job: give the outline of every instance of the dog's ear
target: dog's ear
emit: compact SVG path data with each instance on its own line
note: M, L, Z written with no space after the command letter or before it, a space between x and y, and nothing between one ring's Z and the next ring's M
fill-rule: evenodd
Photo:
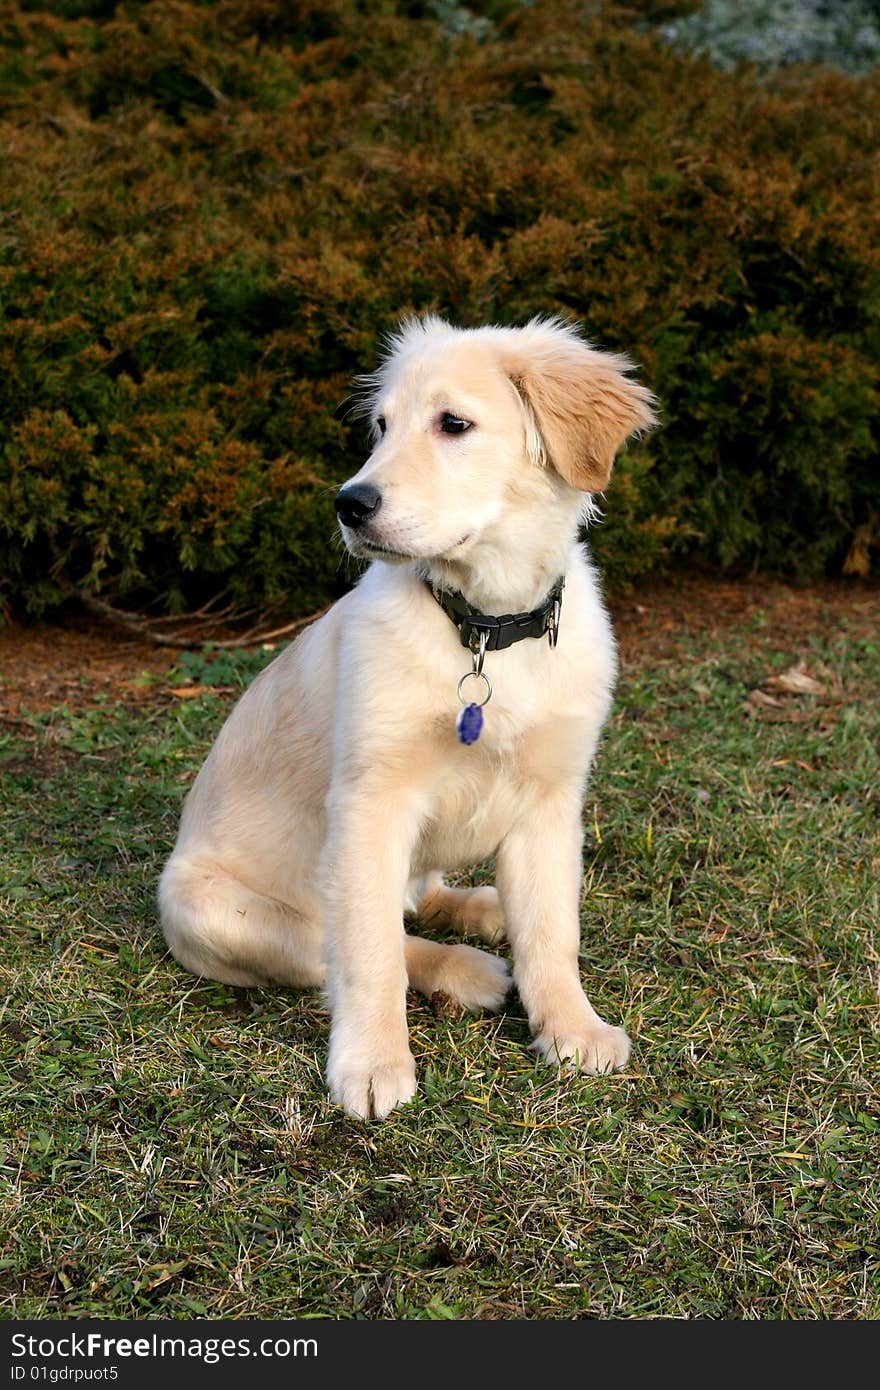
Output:
M524 328L511 331L507 339L504 367L534 422L543 458L575 489L591 493L602 491L608 485L616 453L628 438L657 424L652 393L628 375L633 366L626 357L593 349L572 328L556 320L534 320Z

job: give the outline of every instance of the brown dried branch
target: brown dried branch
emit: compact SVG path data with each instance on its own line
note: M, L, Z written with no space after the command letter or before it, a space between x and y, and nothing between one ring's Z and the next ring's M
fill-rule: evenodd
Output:
M200 620L201 634L182 631L171 633L155 631L155 625L158 620L152 620L138 613L118 608L66 579L56 575L66 592L83 604L89 611L157 645L179 648L187 648L205 641L204 628L216 624L217 616L212 614ZM261 631L256 627L237 637L210 641L214 648L229 650L253 646L284 636L291 636L327 612L326 607L316 612L269 631ZM181 615L180 622L197 619L204 608L191 615Z

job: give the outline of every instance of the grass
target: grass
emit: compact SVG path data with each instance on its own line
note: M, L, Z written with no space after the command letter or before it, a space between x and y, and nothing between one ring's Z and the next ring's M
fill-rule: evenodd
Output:
M614 1078L560 1078L536 1064L518 1004L503 1018L456 1016L413 998L409 1018L420 1080L418 1100L381 1126L353 1122L328 1104L321 1079L327 1020L320 996L277 989L241 991L188 977L164 952L152 903L157 872L174 836L180 800L234 695L210 693L179 701L155 691L138 704L105 702L37 715L2 741L2 965L7 999L0 1015L0 1306L5 1317L626 1317L867 1318L880 1316L878 957L877 643L840 623L806 637L796 653L758 615L681 634L676 651L625 671L587 802L583 966L596 1007L635 1036L632 1069ZM746 697L800 654L824 693ZM215 686L241 683L247 664L190 657L180 677Z

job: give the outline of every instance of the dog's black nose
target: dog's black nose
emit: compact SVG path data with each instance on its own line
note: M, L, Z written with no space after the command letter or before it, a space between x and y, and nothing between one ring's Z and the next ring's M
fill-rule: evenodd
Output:
M382 501L381 492L373 485L365 483L359 484L346 485L337 495L334 503L336 512L340 520L346 527L356 530L377 513Z

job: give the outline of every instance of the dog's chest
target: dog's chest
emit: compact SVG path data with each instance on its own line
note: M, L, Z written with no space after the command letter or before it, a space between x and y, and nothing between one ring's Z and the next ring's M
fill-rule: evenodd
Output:
M433 785L430 808L417 849L418 863L414 867L421 872L434 867L462 867L493 855L516 821L529 814L529 805L534 803L536 789L546 790L547 784L586 769L594 739L583 719L560 716L524 729L505 728L497 713L476 744L464 748L448 739L442 772Z
M424 825L417 850L417 863L414 867L419 873L438 866L446 868L461 867L492 855L512 824L516 814L518 778L516 758L470 747L461 751L468 757L460 755L451 757L434 792L430 814Z
M455 737L455 707L436 704L431 742L442 750L439 772L433 773L430 810L418 845L416 870L462 867L494 855L501 841L550 786L579 779L586 773L606 710L610 681L590 682L588 664L566 658L563 652L551 653L552 666L543 646L521 644L485 663L493 683L493 696L483 708L484 724L477 741L465 747Z

